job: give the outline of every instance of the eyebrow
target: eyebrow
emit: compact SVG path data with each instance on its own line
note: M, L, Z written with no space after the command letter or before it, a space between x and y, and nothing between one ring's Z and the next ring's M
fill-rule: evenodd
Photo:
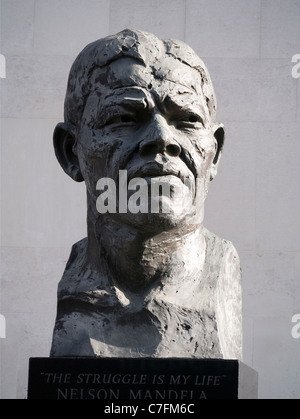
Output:
M167 113L168 109L173 108L176 112L185 111L195 113L200 115L204 124L209 123L209 116L207 107L198 99L198 95L193 91L187 88L183 90L178 90L177 93L173 94L168 93L161 97L158 93L154 92L154 100L150 92L143 88L138 86L126 86L117 89L102 97L100 103L100 109L103 114L108 108L117 107L130 108L133 110L140 110L153 109L156 107L164 112L162 113ZM184 99L188 97L188 102Z
M102 104L103 108L108 108L116 106L119 106L127 108L128 107L136 109L142 109L140 110L146 109L149 107L146 99L140 98L128 97L125 97L121 98L115 98L107 102Z
M102 98L100 107L114 106L114 105L135 107L139 108L144 109L154 106L153 100L150 94L144 89L139 87L127 86L129 87L124 87L116 89L111 93L110 93Z
M178 95L168 95L164 98L162 106L166 109L173 108L177 111L185 111L198 114L205 124L209 122L209 115L207 107L202 103L198 100L194 93L190 92L178 92ZM194 96L194 99L187 102L183 101L184 95L188 95L189 97ZM181 100L177 99L181 98Z

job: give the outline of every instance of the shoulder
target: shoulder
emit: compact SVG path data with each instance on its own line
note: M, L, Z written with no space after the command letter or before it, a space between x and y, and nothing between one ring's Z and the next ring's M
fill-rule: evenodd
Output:
M220 270L227 269L230 265L232 269L233 268L240 270L240 260L236 249L231 241L221 238L215 234L211 232L204 228L204 235L206 240L207 250L207 258L209 259L209 263L215 266L218 265Z
M59 283L58 288L58 296L60 300L74 293L79 284L81 280L82 274L85 270L83 268L85 261L85 257L87 245L87 237L74 244L73 245L62 277Z
M85 254L87 246L87 238L85 238L72 245L72 247L68 261L66 266L66 270L69 270L73 265L78 263L78 260L82 258Z
M209 269L214 271L216 283L216 314L219 332L220 332L220 340L223 356L228 359L242 359L242 297L241 274L240 262L238 254L233 244L229 241L221 238L206 230L205 235L207 243L207 252Z

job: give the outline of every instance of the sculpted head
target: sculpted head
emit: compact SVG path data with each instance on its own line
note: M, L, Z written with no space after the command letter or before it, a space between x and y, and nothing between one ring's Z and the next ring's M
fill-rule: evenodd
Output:
M88 201L88 218L95 224L103 215L97 211L96 204L99 193L99 180L104 178L116 181L116 210L105 215L137 228L153 230L154 225L163 230L179 225L202 224L197 208L202 207L207 193L209 183L216 175L224 140L223 126L215 122L216 101L210 77L204 64L191 48L182 42L171 40L161 41L153 35L138 31L125 30L116 35L101 39L87 46L79 55L71 68L65 102L65 122L57 125L54 134L54 143L57 157L65 172L76 181L86 181ZM149 185L157 183L170 185L171 195L158 198L167 201L177 200L168 213L152 213L150 206L142 214L124 210L124 191L119 191L124 185L124 178L120 184L120 174L127 173L126 186L129 190L126 199L127 204L132 195L144 185L140 178ZM191 201L184 198L192 195Z
M218 237L203 227L203 207L210 182L216 175L224 140L224 128L216 122L216 101L210 77L202 60L183 42L171 40L160 40L154 35L138 31L126 30L116 35L101 39L87 46L79 55L71 68L65 102L65 121L57 125L54 134L54 144L57 158L67 174L77 182L84 181L86 185L88 210L88 236L74 245L58 289L58 311L51 352L52 356L162 357L241 358L241 302L240 269L236 251L229 242Z

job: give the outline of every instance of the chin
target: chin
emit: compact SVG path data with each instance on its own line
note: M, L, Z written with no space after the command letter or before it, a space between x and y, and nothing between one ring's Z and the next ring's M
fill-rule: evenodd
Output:
M160 213L143 213L133 214L127 213L129 214L119 214L122 223L132 226L132 227L144 232L155 233L160 233L166 231L172 230L181 226L188 223L191 218L188 214Z

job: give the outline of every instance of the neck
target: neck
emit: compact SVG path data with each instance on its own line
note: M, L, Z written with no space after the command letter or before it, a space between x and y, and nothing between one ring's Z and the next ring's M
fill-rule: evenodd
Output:
M103 265L109 271L111 280L118 288L135 292L149 289L155 284L159 284L164 287L182 284L189 285L197 280L201 274L205 259L206 243L203 231L203 225L192 225L184 228L181 226L168 231L152 233L143 232L109 217L102 217L96 224L88 223L88 255L89 261L99 272L103 273Z

